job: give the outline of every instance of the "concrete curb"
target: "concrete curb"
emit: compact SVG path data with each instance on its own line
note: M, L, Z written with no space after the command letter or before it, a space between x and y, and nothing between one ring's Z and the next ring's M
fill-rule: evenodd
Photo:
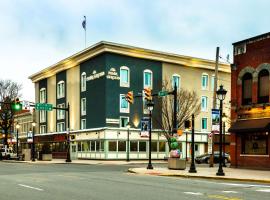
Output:
M160 172L148 173L143 173L137 172L131 169L128 169L129 174L130 173L139 174L150 175L159 176L174 177L191 178L196 179L221 180L233 181L246 182L263 183L270 184L270 180L250 179L235 178L229 177L224 177L216 176L218 177L204 176L197 176L186 174L169 174Z

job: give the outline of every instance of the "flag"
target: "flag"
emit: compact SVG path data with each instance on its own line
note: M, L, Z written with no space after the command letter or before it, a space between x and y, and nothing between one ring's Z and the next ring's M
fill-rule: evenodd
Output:
M84 19L82 23L82 27L86 30L86 16L84 16Z

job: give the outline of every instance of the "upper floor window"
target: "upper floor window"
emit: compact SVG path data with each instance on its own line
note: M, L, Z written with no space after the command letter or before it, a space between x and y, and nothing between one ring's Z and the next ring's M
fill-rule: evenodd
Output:
M42 103L46 103L46 88L42 88L41 90L40 88L39 97L40 97L39 102Z
M207 118L202 118L201 125L201 129L203 130L207 130Z
M151 70L144 70L144 88L153 88L153 74Z
M258 103L268 103L269 101L269 74L268 70L263 69L265 70L260 71L258 75Z
M58 99L61 98L65 97L65 82L64 81L60 81L59 83L58 81L57 88L57 97Z
M244 74L244 75L242 79L242 103L243 105L247 105L252 103L252 75L251 73L248 73Z
M41 125L40 128L40 134L46 133L46 125Z
M125 113L129 113L129 104L127 100L126 99L124 94L120 94L120 112Z
M120 127L122 128L126 128L129 121L129 117L122 117L121 115L120 120Z
M211 80L211 91L214 91L215 81L215 75L212 75Z
M65 131L65 122L59 122L61 123L57 123L57 132L61 132Z
M201 111L207 111L208 101L208 100L207 96L202 96L201 101Z
M181 81L180 76L178 74L174 74L172 77L172 88L174 88L175 84L176 84L178 91L180 87L180 83Z
M65 119L65 110L57 110L57 120ZM60 108L65 108L65 104L58 104L57 107Z
M207 90L208 88L208 74L203 74L202 77L202 88L203 90Z
M81 115L86 115L86 98L82 98L81 101Z
M40 123L45 123L46 121L46 112L48 111L42 110L39 111L40 117Z
M130 77L129 68L125 66L121 66L123 67L120 67L120 86L123 87L129 87L130 85Z
M86 119L81 119L81 129L86 129Z
M246 52L246 44L240 44L242 45L235 46L234 51L234 55L237 55L242 54Z
M86 74L84 71L81 75L81 91L83 91L81 92L86 91Z

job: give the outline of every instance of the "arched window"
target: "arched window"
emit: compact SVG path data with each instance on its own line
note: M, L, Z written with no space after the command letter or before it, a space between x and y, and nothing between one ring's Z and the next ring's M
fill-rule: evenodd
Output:
M176 74L173 74L172 77L172 82L171 80L172 84L172 88L174 89L174 85L176 84L178 91L180 89L181 85L181 80L180 75Z
M248 105L252 103L252 74L250 73L245 73L242 78L242 105Z
M39 98L40 96L39 102L42 103L46 103L46 88L42 88L40 89Z
M83 91L81 92L86 91L86 74L84 71L81 75L81 91Z
M153 86L153 74L151 70L146 69L145 71L144 69L144 88L151 88L152 90Z
M258 103L268 103L269 101L269 74L268 70L264 69L265 70L261 70L258 75Z
M63 81L59 81L57 84L57 99L59 99L65 97L65 82Z
M123 67L120 67L120 86L123 87L129 87L130 85L130 77L129 68L125 66L121 66Z

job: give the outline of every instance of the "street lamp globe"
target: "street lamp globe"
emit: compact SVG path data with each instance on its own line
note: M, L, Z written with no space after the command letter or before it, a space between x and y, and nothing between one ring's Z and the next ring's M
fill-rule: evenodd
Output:
M221 84L219 90L216 91L217 96L219 100L223 101L225 98L227 91L223 88L223 84L222 86Z
M132 126L131 125L129 121L126 126L128 129Z
M227 117L225 113L223 113L222 116L222 121L225 122L226 122Z
M154 107L154 103L151 101L147 103L147 107L149 111L152 111Z
M32 122L32 126L35 127L36 126L36 122Z
M16 129L19 129L20 127L21 126L17 123L16 125Z

